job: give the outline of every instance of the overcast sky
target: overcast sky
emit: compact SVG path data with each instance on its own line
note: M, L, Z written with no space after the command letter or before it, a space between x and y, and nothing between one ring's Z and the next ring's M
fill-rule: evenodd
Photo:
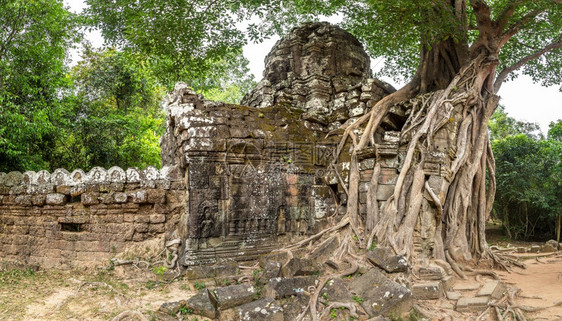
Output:
M559 86L543 87L538 84L533 84L529 77L521 76L517 79L503 84L499 94L501 98L500 104L504 105L508 114L515 119L538 123L545 134L548 129L548 125L551 121L555 121L562 118L562 94L559 90ZM254 75L257 81L261 80L264 67L264 58L279 38L275 37L258 44L249 44L244 47L244 54L250 62L249 68ZM85 7L84 0L64 0L65 5L69 6L73 12L79 12ZM99 47L103 45L103 40L99 32L89 32L86 37L95 47ZM401 84L396 84L392 80L382 78L386 81L399 88ZM78 56L74 53L74 60Z

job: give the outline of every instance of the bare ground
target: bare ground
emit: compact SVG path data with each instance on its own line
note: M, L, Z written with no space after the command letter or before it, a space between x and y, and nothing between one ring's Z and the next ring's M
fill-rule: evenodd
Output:
M112 269L91 269L67 271L34 271L26 269L11 269L0 271L0 320L110 320L124 311L139 311L149 320L155 320L154 313L162 303L186 299L195 294L202 284L175 277L173 273L163 274L156 270L142 269L129 265L116 267ZM562 306L551 306L562 301L562 253L559 252L536 258L531 254L517 254L527 265L527 269L515 269L510 272L495 271L508 286L515 286L522 289L516 304L533 308L549 307L543 310L524 313L528 320L540 321L547 320L562 320ZM507 247L531 246L535 243L508 242L494 226L489 226L489 239L491 244ZM478 314L461 314L452 311L454 304L444 299L436 303L439 309L450 311L455 320L474 320ZM184 315L182 320L207 320L196 316ZM482 320L497 320L493 314L482 315ZM457 284L468 283L479 283L477 279L468 281L457 280Z
M151 271L143 271L129 267L116 267L115 270L52 271L9 270L0 273L0 320L110 320L123 311L133 310L141 312L149 319L161 304L165 302L187 298L196 293L193 284L185 280L165 281L165 276L155 274Z

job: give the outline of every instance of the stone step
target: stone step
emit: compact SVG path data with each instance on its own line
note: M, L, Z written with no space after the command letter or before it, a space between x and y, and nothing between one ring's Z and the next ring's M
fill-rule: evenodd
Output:
M478 297L485 296L491 297L495 299L498 299L502 297L504 293L507 289L503 283L497 280L493 280L491 281L487 281L484 285L479 291L476 296Z
M476 312L483 311L488 305L489 297L461 297L457 302L456 306L456 310L460 312Z

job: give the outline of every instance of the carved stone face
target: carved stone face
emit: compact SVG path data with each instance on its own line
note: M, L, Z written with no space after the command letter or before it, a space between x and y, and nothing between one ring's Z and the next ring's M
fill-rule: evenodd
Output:
M266 65L265 78L274 86L287 79L304 80L313 75L320 75L326 77L357 77L359 81L368 77L370 69L370 59L357 39L347 32L340 28L326 23L311 23L294 30L292 34L285 37L277 43L266 59Z

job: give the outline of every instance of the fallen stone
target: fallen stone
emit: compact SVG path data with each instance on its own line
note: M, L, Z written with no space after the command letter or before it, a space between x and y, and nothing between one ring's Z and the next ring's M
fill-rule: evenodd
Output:
M546 245L550 245L551 247L556 249L557 251L560 247L559 243L555 240L550 240L545 243Z
M446 274L443 268L439 266L435 265L431 265L424 267L420 267L417 272L418 277L424 280L442 280Z
M286 297L300 293L308 289L308 287L315 284L315 278L311 276L302 277L282 278L281 277L270 279L264 288L264 293L266 297L271 298L277 299Z
M556 246L552 246L551 244L545 244L540 247L540 252L543 253L547 253L556 252L558 250Z
M348 288L345 281L341 279L333 279L328 281L320 293L320 297L328 301L344 302L350 302L354 299Z
M388 248L376 248L373 250L367 252L367 259L376 266L381 268L390 273L401 272L406 272L408 268L408 262L403 256L399 255L393 255L392 251Z
M517 248L516 249L516 253L526 253L527 251L528 250L524 247L519 247Z
M238 307L238 317L240 321L284 321L283 310L280 306L276 304L274 300L270 298L267 298L249 303Z
M458 284L454 286L454 290L457 291L471 291L476 290L480 288L480 284L476 282L477 283L472 283Z
M447 291L446 293L447 299L457 301L455 300L459 300L462 295L460 292L452 291Z
M215 318L217 315L217 302L214 296L209 290L205 288L197 294L186 301L186 307L193 310L193 313L199 315L211 318Z
M321 269L321 265L317 264L312 260L308 259L292 258L289 262L282 267L282 275L285 277L301 276L308 275L318 274Z
M426 282L412 285L412 292L414 299L429 300L439 299L441 295L441 282L437 281L430 282Z
M400 315L410 310L412 306L412 294L409 289L388 279L384 274L376 269L371 270L352 281L348 288L356 293L357 297L364 301L360 304L370 316L376 316L380 315L387 316L391 314L396 315Z
M284 320L289 321L297 320L299 315L302 313L309 303L310 297L302 293L298 293L298 294L289 298L286 303L282 306L283 310Z
M285 252L273 252L275 253L271 253L260 256L258 263L261 268L264 268L269 261L273 261L282 263L282 264L286 262L289 255Z
M532 245L530 249L530 252L535 253L536 253L540 252L541 246L537 245Z
M178 313L180 309L180 308L185 307L186 303L185 299L180 301L170 302L166 302L161 305L158 310L159 311L169 315L174 315Z
M218 307L220 310L224 310L251 302L256 298L257 292L253 285L248 283L244 283L215 289L216 298Z
M456 310L460 312L472 312L483 311L487 306L489 301L489 297L476 297L472 298L468 297L461 297L457 302L456 306Z
M267 280L274 278L279 277L281 269L281 263L279 262L272 261L268 261L264 268L263 277Z
M339 244L339 243L338 239L334 236L332 236L325 241L317 248L310 254L310 259L311 259L317 262L324 262L330 258L334 251L338 248Z
M479 291L476 296L478 297L483 296L488 296L497 299L501 298L506 290L507 290L504 284L501 282L497 280L492 280L494 281L487 281L484 285Z

